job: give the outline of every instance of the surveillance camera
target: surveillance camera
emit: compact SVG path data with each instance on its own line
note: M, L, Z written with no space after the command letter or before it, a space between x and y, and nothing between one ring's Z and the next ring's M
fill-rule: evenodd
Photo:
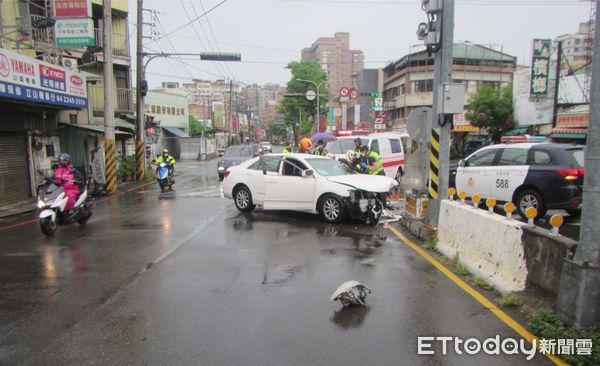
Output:
M416 33L419 40L424 40L426 37L428 33L429 29L428 24L424 22L423 22L418 25L417 31Z

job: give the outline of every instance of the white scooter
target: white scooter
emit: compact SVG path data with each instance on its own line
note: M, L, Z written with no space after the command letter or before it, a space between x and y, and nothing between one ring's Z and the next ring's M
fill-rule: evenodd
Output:
M77 222L82 225L87 223L92 215L92 202L88 198L87 181L84 190L80 194L71 213L65 211L68 200L63 187L57 187L54 183L46 181L39 190L38 201L37 206L40 211L39 216L41 230L45 235L50 236L54 234L58 225L68 225L72 223Z

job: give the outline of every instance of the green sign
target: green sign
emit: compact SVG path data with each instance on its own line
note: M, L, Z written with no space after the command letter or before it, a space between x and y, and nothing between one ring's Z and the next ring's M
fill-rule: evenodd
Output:
M531 71L530 98L535 99L546 98L548 93L549 69L551 40L547 39L533 39L533 53Z
M57 19L55 26L56 44L57 48L74 48L90 46L95 46L96 42L94 34L94 29L93 20L90 18L70 18L68 19Z

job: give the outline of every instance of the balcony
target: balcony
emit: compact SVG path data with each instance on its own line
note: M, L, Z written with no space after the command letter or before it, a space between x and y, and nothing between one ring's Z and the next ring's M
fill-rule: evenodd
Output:
M116 93L114 94L115 112L120 113L129 113L133 112L132 94L130 89L122 88L116 88ZM88 97L91 108L95 115L101 115L104 110L104 89L103 85L89 85L89 93Z
M128 44L128 34L122 34L113 32L112 39L113 55L123 57L129 57L130 55ZM103 34L102 29L96 28L94 30L96 42L96 46L103 47Z
M54 28L34 28L30 25L34 22L45 18L46 17L35 15L31 15L31 22L26 28L31 30L26 32L27 34L28 32L35 43L37 49L43 50L54 46L55 42L54 32Z

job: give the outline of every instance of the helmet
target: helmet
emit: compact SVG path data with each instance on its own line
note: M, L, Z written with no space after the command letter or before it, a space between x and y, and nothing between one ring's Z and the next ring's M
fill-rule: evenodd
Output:
M348 161L351 161L358 158L358 153L354 150L348 150L347 154L346 155Z
M320 139L317 141L317 145L325 145L325 144L324 140Z
M163 149L162 154L164 156L168 156L169 154L169 153L168 149Z
M303 150L309 150L312 146L313 145L310 139L308 138L304 138L300 140L300 145Z
M335 155L331 153L327 153L326 156L328 158L335 159Z
M358 137L353 140L355 141L353 142L358 143L359 146L362 145L362 141L361 138Z
M71 162L71 158L69 154L65 153L61 153L59 156L59 165L63 167L67 167L70 163Z

